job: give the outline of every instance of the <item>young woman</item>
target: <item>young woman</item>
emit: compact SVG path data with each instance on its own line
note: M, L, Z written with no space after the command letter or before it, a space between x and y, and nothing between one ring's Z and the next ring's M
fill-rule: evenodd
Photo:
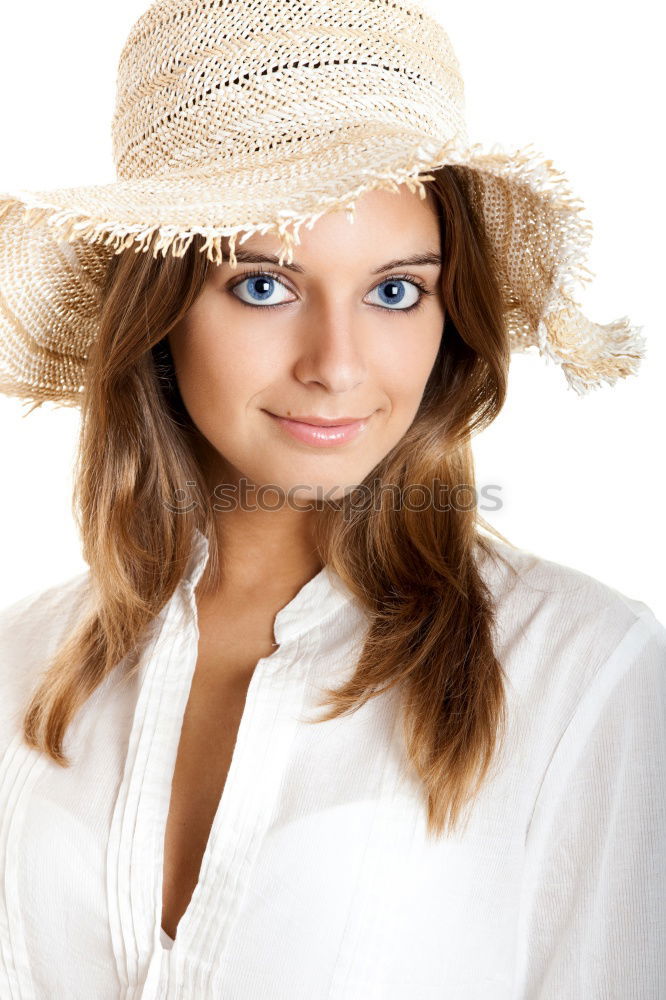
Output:
M664 897L666 631L649 608L587 575L513 546L482 521L476 506L471 436L496 418L506 397L510 351L536 343L579 391L635 372L643 344L625 321L601 328L582 317L567 291L586 233L562 180L543 188L543 164L462 151L459 79L446 34L414 4L322 3L256 6L169 1L155 4L135 26L121 57L115 143L120 180L104 188L4 197L0 233L3 391L39 404L45 397L82 407L75 505L88 571L23 598L0 613L0 996L28 998L432 998L539 1000L659 996L666 983ZM414 121L421 87L430 95L432 119ZM379 71L368 103L369 63Z

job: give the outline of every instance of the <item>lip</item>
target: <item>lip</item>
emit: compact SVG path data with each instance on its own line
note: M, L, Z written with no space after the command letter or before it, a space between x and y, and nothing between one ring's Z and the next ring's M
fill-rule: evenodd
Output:
M307 420L283 418L269 411L264 411L280 426L295 439L305 443L320 446L330 446L348 442L354 439L365 429L371 418L372 414L368 417L359 419L349 418L338 418L336 423L320 422L321 418L311 417Z
M331 418L323 418L312 415L308 415L297 418L286 418L282 417L279 419L286 419L295 422L304 423L315 426L342 426L347 424L356 423L368 418L345 417ZM270 413L272 415L279 417L280 415Z

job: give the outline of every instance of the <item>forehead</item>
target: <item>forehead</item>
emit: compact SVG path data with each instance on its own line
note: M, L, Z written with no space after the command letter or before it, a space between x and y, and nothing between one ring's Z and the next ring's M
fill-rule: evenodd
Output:
M356 200L352 219L345 208L324 212L309 229L304 223L297 228L299 241L294 247L294 262L306 271L309 264L344 255L345 259L356 264L378 265L392 256L405 256L439 251L439 224L434 194L426 184L427 197L422 199L402 184L398 192L380 189L366 192ZM278 258L283 244L276 233L254 233L243 239L242 232L236 242L235 253L240 263L243 257L254 257L263 254ZM229 255L229 238L224 238L221 244L226 259Z

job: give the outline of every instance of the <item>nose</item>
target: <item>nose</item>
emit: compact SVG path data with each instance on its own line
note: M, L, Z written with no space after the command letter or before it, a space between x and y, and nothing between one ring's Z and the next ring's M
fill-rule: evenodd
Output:
M358 318L354 321L349 311L332 305L317 310L309 317L307 330L303 333L302 348L295 366L294 375L304 383L316 382L333 394L349 393L365 380L367 373L367 359L364 354L362 325Z

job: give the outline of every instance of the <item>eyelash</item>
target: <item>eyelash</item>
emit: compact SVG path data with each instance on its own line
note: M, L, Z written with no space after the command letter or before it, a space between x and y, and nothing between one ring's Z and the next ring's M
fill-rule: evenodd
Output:
M426 296L435 294L428 290L421 280L409 275L393 275L382 280L379 284L383 284L393 280L406 280L418 287L421 293L416 303L406 308L400 309L390 309L388 307L376 306L386 312L404 314L414 312L423 305ZM281 275L277 272L270 269L263 269L244 273L242 278L231 286L231 290L251 278L269 275L278 279L283 284ZM258 306L245 302L238 297L234 296L239 303L253 309L268 309L279 308L290 303L277 303Z

